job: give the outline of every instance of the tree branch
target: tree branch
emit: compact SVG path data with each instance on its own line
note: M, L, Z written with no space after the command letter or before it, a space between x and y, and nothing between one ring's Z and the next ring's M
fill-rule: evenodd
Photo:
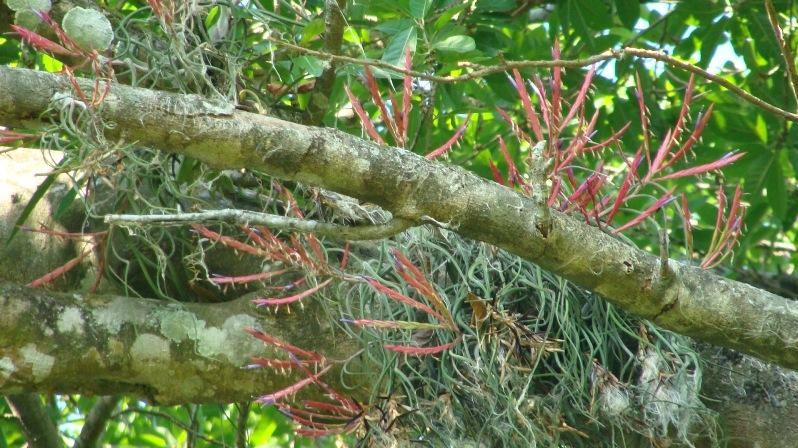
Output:
M599 294L617 306L666 328L704 341L731 348L789 367L798 369L798 303L685 264L671 262L672 274L662 280L659 257L632 247L578 219L554 210L545 210L533 200L457 167L427 160L408 151L385 148L336 130L314 128L245 112L220 113L217 108L207 108L200 97L164 93L113 84L98 114L115 126L106 126L107 138L119 138L190 156L216 167L257 169L279 178L299 181L377 204L402 219L418 221L428 218L444 224L464 236L494 244ZM38 118L50 105L50 98L73 94L69 82L58 75L0 66L0 121ZM538 227L545 215L550 217L551 228L545 236ZM87 92L94 85L92 80L77 81Z
M41 403L41 399L38 394L26 393L6 395L6 399L14 414L18 419L30 448L56 448L64 446L58 430Z
M329 54L336 54L340 52L345 24L344 10L346 6L346 0L325 0L325 29L324 51ZM313 94L308 109L308 124L315 125L321 124L328 106L330 94L335 83L337 66L334 60L330 64L316 81Z
M119 397L115 396L100 396L85 418L84 424L78 437L72 448L92 448L96 446L97 442L105 429L105 425L110 417L119 401Z
M105 223L121 225L140 224L160 224L217 223L222 222L243 225L264 225L277 230L295 231L306 233L314 233L318 236L338 238L344 240L374 240L387 238L408 229L411 225L412 221L401 219L392 219L383 224L350 226L329 223L235 209L224 209L190 213L147 215L111 214L104 216Z
M520 61L506 61L501 64L487 67L467 64L475 69L465 74L456 76L440 76L402 68L379 60L356 58L331 54L306 48L271 38L272 42L298 52L315 56L323 59L377 67L405 75L440 83L453 83L482 78L493 74L509 72L514 69L563 67L564 68L576 68L589 66L599 62L632 56L645 59L655 59L677 68L693 73L724 88L745 101L768 112L798 123L798 114L782 109L751 94L722 77L709 72L693 64L681 60L671 56L662 51L628 47L617 50L607 50L596 55L581 59L530 60Z
M311 307L302 313L258 313L247 296L232 302L214 304L187 304L158 300L105 295L86 296L29 289L17 285L0 283L0 393L11 394L33 391L41 393L76 393L93 395L126 394L147 398L160 404L246 401L259 392L271 394L305 377L300 373L284 374L272 369L246 369L252 356L287 358L285 353L265 345L244 331L247 327L259 328L273 336L301 347L311 347L331 360L344 360L357 350L353 342L334 333L333 323L319 322ZM333 372L325 380L340 388L338 372ZM348 375L348 380L361 381Z

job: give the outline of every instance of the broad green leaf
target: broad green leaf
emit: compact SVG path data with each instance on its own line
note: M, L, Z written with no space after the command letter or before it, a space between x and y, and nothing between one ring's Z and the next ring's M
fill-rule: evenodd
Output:
M769 171L766 179L767 197L767 202L773 211L774 215L779 221L783 221L785 217L787 208L787 203L786 180L777 154L776 158Z
M763 143L767 143L768 139L768 126L762 114L758 113L756 118L756 122L755 129L756 134Z
M312 56L302 56L295 59L294 62L307 73L315 77L321 76L325 66L323 62L317 58Z
M409 7L411 13L415 18L420 19L424 18L431 5L431 0L410 0Z
M382 59L383 61L396 66L403 66L406 49L410 49L411 53L412 53L416 50L417 32L415 27L409 27L393 36L387 43Z
M725 39L725 32L728 21L727 19L721 19L710 27L703 36L701 43L701 65L705 67L708 66L718 47Z
M633 29L640 16L640 10L641 6L639 0L614 0L617 12L621 22L627 29Z
M444 12L441 15L435 22L434 27L435 30L438 31L448 24L449 24L453 17L464 10L468 7L468 3L463 2L463 3L457 6L449 8Z
M45 53L40 53L42 65L45 71L53 73L60 72L63 68L63 63L60 61L52 57Z
M322 34L325 29L325 25L323 19L317 18L308 22L305 26L302 32L302 43L306 43L311 41Z
M595 30L602 30L612 26L612 18L606 4L602 1L596 0L567 0L574 5L571 9L571 15L577 14L591 28Z
M402 31L414 26L414 22L410 19L398 19L384 22L373 28L376 30L390 35L394 35L401 31Z
M476 3L476 7L477 11L484 11L505 12L510 11L517 7L515 0L478 0Z
M359 45L362 45L361 41L356 29L352 27L346 27L343 34L343 38L345 41Z
M457 35L455 36L451 36L438 42L433 43L432 48L445 52L450 52L465 53L474 50L476 47L474 39L468 36L462 35Z

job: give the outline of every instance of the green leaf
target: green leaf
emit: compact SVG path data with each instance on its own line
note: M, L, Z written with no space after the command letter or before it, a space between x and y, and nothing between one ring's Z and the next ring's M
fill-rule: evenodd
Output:
M572 4L571 13L572 17L575 14L579 16L581 20L594 30L603 30L612 26L612 18L608 9L604 2L599 0L566 0Z
M386 45L382 60L387 63L397 66L403 66L406 49L410 49L411 53L415 51L416 48L417 34L415 27L410 27L393 36Z
M310 56L302 56L295 59L294 61L299 68L303 69L307 73L315 77L319 77L323 73L324 67L324 63L316 57Z
M444 52L450 52L465 53L474 50L476 47L474 39L469 36L461 35L456 35L445 38L441 41L433 43L432 48Z
M402 31L414 26L414 22L409 19L398 19L384 22L373 28L388 35L394 35L401 31Z
M64 196L59 203L57 208L53 216L54 219L57 220L62 217L64 213L68 210L70 205L74 202L74 200L77 196L78 190L74 185Z
M325 25L323 19L317 18L308 22L305 26L302 32L302 37L301 42L306 43L311 41L323 33L325 29Z
M771 166L766 179L767 197L767 201L773 211L775 217L780 221L784 221L787 209L787 203L786 180L777 155L777 158Z
M13 227L6 241L6 246L8 246L18 232L20 228L25 222L41 199L43 198L46 193L53 184L57 176L56 174L50 174L45 179L37 188L19 216L15 222Z
M410 0L409 7L411 13L415 18L420 19L424 18L431 5L431 0Z
M205 29L210 29L217 21L220 15L220 11L221 7L217 5L211 8L206 16L204 21Z
M627 29L633 29L637 22L640 16L640 4L639 0L614 0L617 12L621 22Z
M435 21L434 28L437 31L441 30L442 28L450 23L453 17L467 8L469 4L465 2L457 6L449 8Z
M510 11L517 7L515 0L478 0L476 3L476 10L479 11L505 12Z

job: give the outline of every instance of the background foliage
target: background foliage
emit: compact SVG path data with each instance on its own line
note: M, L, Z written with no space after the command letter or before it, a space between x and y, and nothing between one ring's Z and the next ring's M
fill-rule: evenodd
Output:
M493 298L492 305L547 341L572 347L534 360L507 360L512 334L485 339L477 331L436 363L424 358L406 362L378 347L369 354L383 358L384 393L399 394L410 409L405 438L485 438L471 431L490 415L497 419L486 427L508 437L505 443L584 443L583 428L604 429L605 444L620 444L624 434L635 433L652 443L663 437L683 437L699 423L714 431L713 415L692 399L700 385L700 364L686 339L657 331L530 265L444 233L443 243L412 231L402 238L361 255L352 268L410 295L387 255L393 247L409 248L413 259L432 278L457 318L469 315L468 293ZM578 59L623 46L657 49L715 73L764 100L788 110L797 107L779 46L761 2L696 0L677 2L563 0L555 2L517 1L380 0L347 2L340 54L403 66L409 49L414 70L432 75L461 75L476 65L497 66L509 60L549 60L556 41L563 59ZM121 82L154 89L203 95L213 101L235 103L242 109L323 124L366 136L343 86L359 98L379 133L391 143L387 126L370 91L362 65L338 63L330 90L317 89L331 63L320 56L295 50L283 43L328 53L324 1L242 1L235 4L108 0L95 3L109 18L116 37L108 55L114 59L113 76ZM711 163L730 151L745 151L744 159L718 173L666 182L688 198L698 260L712 243L717 204L716 186L742 185L748 207L744 233L732 262L721 268L731 276L755 277L791 274L798 203L794 179L798 138L794 124L751 105L712 83L696 79L691 121L713 105L713 112L691 164ZM138 146L110 144L98 130L106 125L91 115L64 109L56 110L70 125L41 130L43 147L65 151L57 169L72 173L76 186L58 207L64 211L85 191L92 192L85 209L94 218L108 212L146 213L227 205L288 214L292 207L281 186L259 173L218 172L187 158L168 156ZM513 165L523 170L527 150L496 110L508 111L516 123L525 123L523 108L508 72L460 82L439 84L413 78L406 149L424 154L446 143L461 126L466 126L447 160L492 179L491 162L506 176ZM636 75L648 109L651 139L657 143L678 120L690 74L657 61L629 57L598 63L586 115L601 111L591 139L600 143L631 122L623 142L581 162L586 174L603 162L618 171L646 135L639 116ZM242 292L217 290L207 274L235 275L262 264L255 259L240 272L224 271L224 260L199 252L196 234L188 230L149 228L134 235L114 230L106 250L109 277L129 294L183 300L222 300ZM123 399L104 437L108 443L153 446L232 444L240 405L157 408ZM423 320L424 316L386 300L364 285L342 284L334 292L350 296L341 309L330 309L349 318L381 308L394 320ZM249 444L316 443L291 436L291 425L273 408L254 407L249 417ZM75 61L55 58L11 36L0 39L0 62L54 72ZM686 386L685 399L670 397L680 410L653 408L641 377L647 358L658 364L657 371L668 373L674 390ZM93 401L86 397L49 398L49 409L66 436L72 435ZM608 415L602 392L616 381L637 404L633 413ZM315 218L333 215L310 190L290 184L296 206ZM671 208L653 220L672 231L673 250L687 260L678 209ZM788 43L794 43L794 1L774 1ZM646 224L626 234L637 245L657 251L656 226ZM380 92L402 92L403 77L375 67L374 72ZM512 402L512 394L522 389L534 398L536 411L522 418L502 412L531 404ZM567 69L563 75L564 91L570 101L585 78L586 69ZM1 419L0 428L9 447L22 442L13 421ZM642 197L622 213L626 222L651 203L652 197ZM355 338L384 342L385 332L349 330ZM476 360L490 375L469 383ZM526 69L522 76L550 79L550 71ZM453 400L449 410L436 408L436 398ZM404 343L412 342L412 333L390 333ZM85 65L77 74L91 77L98 69ZM500 151L499 136L508 144L509 160ZM540 297L524 301L532 284ZM34 30L56 41L45 25ZM640 426L640 421L662 425L651 431ZM12 22L11 13L4 10L4 28ZM440 418L451 411L455 424ZM381 405L399 406L390 398Z

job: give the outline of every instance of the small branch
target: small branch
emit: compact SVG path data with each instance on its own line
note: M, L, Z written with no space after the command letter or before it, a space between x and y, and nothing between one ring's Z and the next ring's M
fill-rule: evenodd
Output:
M478 79L490 75L514 69L531 68L547 68L556 67L577 68L591 65L598 62L619 58L614 52L609 50L584 59L564 60L509 61L497 66L484 67L463 75L455 76L448 76L432 75L422 72L411 70L378 60L358 58L340 55L335 55L320 51L308 49L280 40L269 38L271 42L297 52L314 56L322 59L380 68L392 71L401 74L440 83L452 83Z
M768 18L773 29L784 59L785 66L789 76L791 93L796 101L796 106L798 109L798 73L796 73L795 60L788 42L785 41L782 29L779 25L777 13L771 0L764 0Z
M54 423L47 414L38 395L30 393L22 394L7 395L6 400L17 418L24 433L29 447L34 448L48 448L63 447L64 445L59 433Z
M622 56L627 54L638 57L659 60L673 66L695 74L725 88L742 99L759 108L792 121L798 122L798 114L787 111L764 101L717 75L710 73L699 67L684 61L672 57L661 51L657 51L637 48L625 48L618 53Z
M345 22L344 10L346 6L346 0L325 0L325 22L326 28L324 46L325 53L336 55L340 53ZM308 123L312 125L320 125L327 109L327 105L335 80L337 67L334 60L330 64L316 81L312 100L308 107Z
M119 401L119 397L115 396L102 396L97 401L87 415L79 436L72 448L92 448L96 446L99 439L105 429L105 425Z
M397 234L411 227L414 222L404 219L394 218L382 224L350 226L287 217L276 215L233 209L223 209L200 212L154 215L140 215L112 214L106 215L104 219L106 223L119 225L150 224L179 225L185 223L217 223L222 222L241 225L264 225L275 229L307 233L314 233L318 236L332 237L347 240L374 240L387 238Z
M238 412L236 427L236 448L247 448L247 423L251 407L251 402L241 402L237 404Z
M413 70L409 70L377 60L369 59L361 59L344 56L339 56L304 48L282 41L270 39L272 42L298 52L315 56L323 59L340 61L344 62L381 68L405 75L440 83L450 83L461 82L480 78L497 73L503 73L514 69L535 68L550 68L554 67L575 68L583 67L607 60L622 59L627 56L658 60L697 75L722 87L749 103L766 111L794 122L798 122L798 114L790 112L766 102L719 76L711 73L697 66L670 56L661 51L629 47L618 50L608 50L588 58L567 60L559 59L551 60L507 61L501 64L489 67L475 66L471 64L460 64L469 67L480 67L473 71L460 76L447 76L431 75Z

